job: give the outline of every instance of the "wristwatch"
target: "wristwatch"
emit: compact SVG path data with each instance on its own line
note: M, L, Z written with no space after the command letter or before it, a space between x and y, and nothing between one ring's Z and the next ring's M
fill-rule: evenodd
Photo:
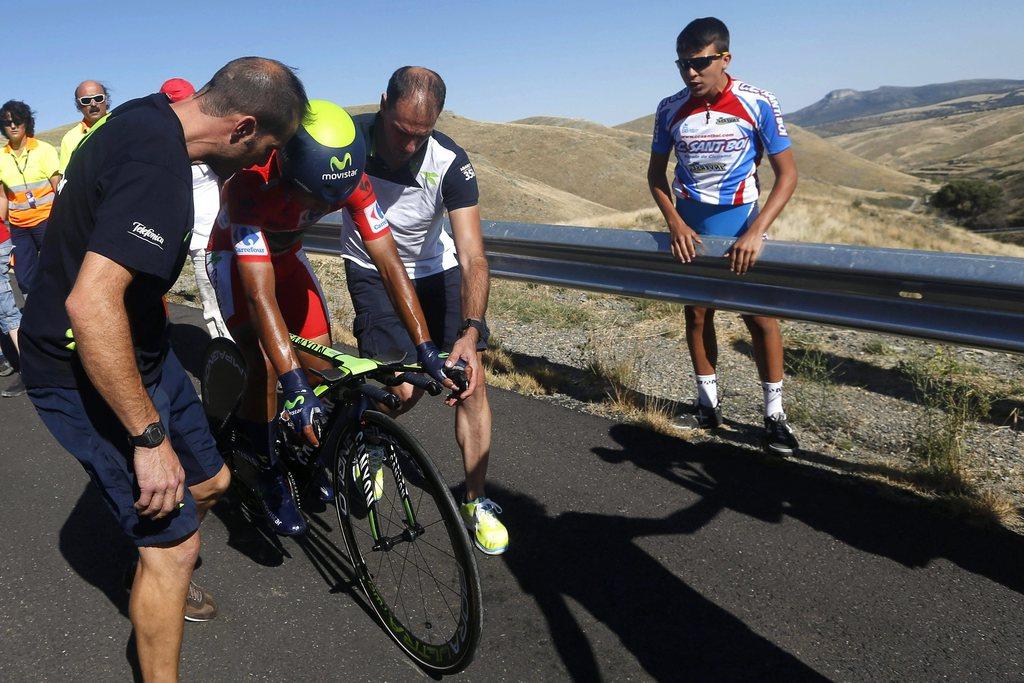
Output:
M478 331L479 339L483 340L487 338L489 331L487 325L481 320L471 318L467 318L463 323L459 330L459 336L462 336L469 328L473 328Z
M161 422L157 421L147 426L141 434L136 436L129 436L130 444L135 447L154 448L160 445L166 437L166 433Z

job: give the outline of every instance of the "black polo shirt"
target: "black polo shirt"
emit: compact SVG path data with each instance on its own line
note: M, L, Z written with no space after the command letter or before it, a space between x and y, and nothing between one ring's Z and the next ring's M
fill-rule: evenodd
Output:
M35 288L28 297L19 336L23 379L28 387L75 387L84 379L65 306L87 252L93 252L117 262L136 273L124 297L138 369L146 386L157 381L168 346L166 313L162 298L178 277L187 254L193 214L191 170L182 127L164 95L156 94L122 104L90 132L73 154L55 200L42 249Z

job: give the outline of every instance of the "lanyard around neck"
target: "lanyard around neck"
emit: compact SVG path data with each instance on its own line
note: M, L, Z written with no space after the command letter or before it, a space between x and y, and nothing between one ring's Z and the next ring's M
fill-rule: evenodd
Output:
M12 154L13 161L21 176L24 184L27 189L28 183L25 174L28 164L28 158L31 150L26 148L24 156L25 160L24 166L18 163L18 157Z

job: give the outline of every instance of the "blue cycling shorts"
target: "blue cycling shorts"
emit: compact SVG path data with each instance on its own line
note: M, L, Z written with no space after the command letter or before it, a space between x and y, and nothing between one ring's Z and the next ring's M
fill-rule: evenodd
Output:
M377 271L365 268L346 260L347 285L355 311L353 332L357 339L360 355L378 359L393 360L403 358L416 359L416 347L394 309ZM434 275L413 279L412 283L420 302L431 338L442 351L449 351L459 336L459 331L464 320L461 305L461 268L454 267ZM477 351L486 350L488 340L484 338L478 341Z
M134 448L130 445L127 432L104 400L90 384L80 390L56 387L30 388L28 395L43 422L59 443L76 458L92 478L126 534L138 546L150 546L173 542L187 537L199 528L195 500L186 487L183 507L162 520L153 520L139 515L133 505L140 496L133 469ZM214 477L224 464L213 440L205 414L190 379L173 352L168 351L159 381L147 389L186 475L186 486L193 486Z
M719 205L703 203L686 199L677 199L675 208L686 224L698 233L704 235L727 237L737 237L744 233L757 216L759 212L757 202L738 205Z

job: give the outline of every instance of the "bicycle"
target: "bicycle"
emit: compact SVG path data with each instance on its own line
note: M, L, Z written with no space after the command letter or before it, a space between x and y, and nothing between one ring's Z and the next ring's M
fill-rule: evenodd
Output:
M398 397L378 385L394 386L405 381L438 396L443 387L423 374L418 364L388 363L352 356L291 334L295 347L332 363L326 370L311 371L321 382L313 389L329 409L323 421L319 449L304 445L285 429L280 430L278 442L289 484L299 505L317 467L329 466L337 516L358 582L384 629L406 654L430 673L449 674L463 670L473 660L483 625L480 581L472 546L451 491L419 442L387 414L374 409L377 403L395 409L401 405ZM250 483L256 470L239 449L242 437L234 423L234 413L241 397L246 377L245 360L234 342L219 337L211 341L204 355L201 382L203 403L215 437L233 474L233 487L250 510L259 510Z

